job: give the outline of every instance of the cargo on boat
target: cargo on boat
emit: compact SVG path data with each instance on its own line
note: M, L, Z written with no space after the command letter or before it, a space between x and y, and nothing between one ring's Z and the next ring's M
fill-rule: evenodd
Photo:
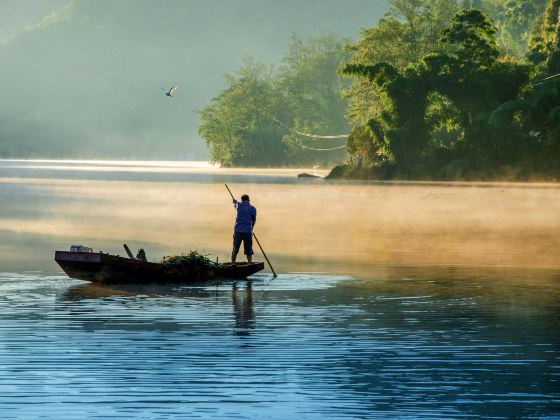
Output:
M55 260L66 274L71 278L101 283L130 283L151 282L155 283L164 282L197 282L218 279L243 279L264 269L264 262L242 263L213 263L207 266L203 266L194 264L190 265L171 266L162 263L150 262L137 258L127 258L99 252L81 252L55 251Z

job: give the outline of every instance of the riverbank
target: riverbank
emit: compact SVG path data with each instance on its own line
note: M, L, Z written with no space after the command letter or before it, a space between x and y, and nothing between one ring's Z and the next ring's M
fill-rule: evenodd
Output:
M560 173L556 172L549 173L529 171L525 169L521 168L504 167L496 169L483 171L472 171L468 172L460 171L455 171L425 172L411 176L398 171L394 167L386 166L364 166L360 167L355 164L346 164L334 167L325 178L329 180L395 180L418 181L446 181L491 182L551 182L556 183L560 182Z

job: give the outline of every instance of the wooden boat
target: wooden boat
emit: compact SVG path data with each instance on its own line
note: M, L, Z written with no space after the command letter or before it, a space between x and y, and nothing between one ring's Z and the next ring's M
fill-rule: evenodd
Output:
M191 266L169 266L159 263L150 262L135 258L127 258L99 252L79 252L55 251L55 260L67 275L71 278L101 283L144 283L149 282L153 283L168 282L197 282L218 279L243 279L264 269L264 262L244 263L214 263L211 267Z

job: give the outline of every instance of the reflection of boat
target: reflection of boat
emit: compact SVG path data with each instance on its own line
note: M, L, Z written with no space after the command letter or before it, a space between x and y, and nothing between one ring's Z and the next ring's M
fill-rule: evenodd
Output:
M248 263L214 263L210 266L191 265L175 266L168 266L158 263L144 261L140 259L128 258L102 253L55 251L55 260L69 277L77 279L103 283L142 282L162 282L166 281L183 282L194 282L218 279L243 279L264 269L264 263L260 262Z
M160 282L156 280L152 282L126 282L104 283L92 282L79 284L68 288L57 297L64 301L79 301L92 299L96 299L120 297L135 297L139 296L148 297L186 298L207 299L216 295L218 289L227 290L238 282L238 280L220 280L188 283L180 282Z

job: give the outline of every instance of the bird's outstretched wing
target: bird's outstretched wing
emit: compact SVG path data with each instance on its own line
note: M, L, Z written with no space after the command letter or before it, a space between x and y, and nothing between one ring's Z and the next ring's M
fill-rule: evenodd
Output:
M168 94L169 94L171 97L176 90L177 90L178 86L172 86L169 90Z

